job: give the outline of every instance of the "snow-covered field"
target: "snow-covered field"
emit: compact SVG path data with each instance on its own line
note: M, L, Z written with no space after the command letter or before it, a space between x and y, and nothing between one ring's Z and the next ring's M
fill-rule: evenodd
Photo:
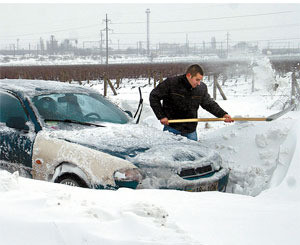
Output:
M299 230L300 220L300 146L298 140L300 136L300 112L292 111L276 120L269 122L236 122L228 125L222 122L199 123L197 128L199 141L220 153L224 164L231 169L230 180L226 193L212 192L192 193L167 190L140 190L120 189L116 191L104 191L84 189L21 178L17 173L11 174L0 170L0 245L29 244L146 244L231 244L260 244L264 245L275 244L300 244ZM273 71L267 59L257 60L258 66L254 68L255 78L255 89L253 93L251 79L243 76L228 79L222 87L228 99L224 101L218 93L217 101L231 116L254 117L266 117L281 110L291 91L291 73L279 78ZM161 131L162 127L150 108L148 98L153 85L148 85L148 80L133 80L123 79L117 97L109 91L108 98L126 110L130 110L134 113L137 108L139 99L138 86L142 87L144 107L140 122ZM95 81L84 85L92 87L101 93L104 85ZM212 117L209 113L200 109L198 117ZM210 94L212 94L212 83L206 80ZM280 84L277 90L273 90L274 83Z
M0 66L24 66L47 65L67 65L74 64L78 65L95 64L105 64L106 58L102 56L97 55L89 56L76 56L72 54L68 55L51 55L47 56L43 55L0 55ZM117 55L109 55L109 64L132 63L167 62L196 62L200 60L218 59L218 56L214 55L198 56L176 56L172 57L164 56L160 56L151 58L143 56L138 56L136 54L132 55L121 56Z

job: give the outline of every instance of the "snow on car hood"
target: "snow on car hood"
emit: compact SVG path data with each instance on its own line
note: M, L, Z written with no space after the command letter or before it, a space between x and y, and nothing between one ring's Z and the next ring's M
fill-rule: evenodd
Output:
M63 139L71 142L80 144L128 160L139 167L165 167L178 168L184 166L189 167L204 166L213 162L215 169L219 169L221 164L221 157L215 152L195 141L192 141L184 137L178 136L167 132L163 132L148 126L132 124L113 124L107 123L102 127L76 127L76 130L62 130L58 127L52 127L43 131L47 133L51 137Z

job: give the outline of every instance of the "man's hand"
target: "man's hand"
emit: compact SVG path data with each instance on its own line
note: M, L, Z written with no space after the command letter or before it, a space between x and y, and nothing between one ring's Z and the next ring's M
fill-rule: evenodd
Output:
M161 124L165 125L169 125L168 118L166 117L161 119L160 120Z
M227 114L226 114L222 117L226 119L223 121L227 123L234 122L234 121L231 117L231 116Z

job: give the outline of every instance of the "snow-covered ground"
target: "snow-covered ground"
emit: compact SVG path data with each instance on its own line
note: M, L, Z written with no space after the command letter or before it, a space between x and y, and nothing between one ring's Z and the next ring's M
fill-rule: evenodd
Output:
M105 64L107 58L99 55L83 56L76 56L71 54L69 55L12 55L0 55L0 66L25 66L48 65L67 65L74 64L72 65L101 64ZM109 55L109 64L132 63L167 62L196 62L200 60L219 59L217 55L205 55L201 56L197 55L191 56L178 56L170 57L166 56L148 57L142 55L138 56L136 55Z
M36 66L59 65L91 65L106 64L106 57L98 55L81 56L72 54L42 55L29 54L23 55L0 55L0 66ZM213 62L216 61L224 61L224 59L214 54L200 55L202 54L192 55L179 55L175 56L161 55L151 57L147 57L143 55L131 54L133 55L109 55L108 62L110 64L154 63L169 63L184 62L193 63L209 61ZM258 58L266 57L265 55L256 53L257 54L247 53L232 53L228 56L227 60L239 60L243 61L247 60L252 61ZM287 58L283 55L269 55L270 58L276 59ZM290 54L286 55L292 60L294 58L298 58L299 54Z
M220 153L224 163L231 171L227 193L212 192L192 193L168 190L140 190L120 189L116 191L104 191L84 189L21 178L17 173L11 174L0 170L0 244L8 245L25 244L167 244L231 244L260 244L264 245L299 244L300 206L300 165L299 161L300 147L298 140L300 136L300 111L292 111L276 120L269 122L236 122L228 125L222 122L199 123L197 128L199 141ZM228 99L224 101L218 93L217 101L231 116L254 117L266 117L281 110L291 91L291 73L279 78L273 71L267 59L257 60L258 66L254 68L255 78L255 89L252 93L252 80L243 76L228 79L222 87ZM140 123L162 130L162 127L150 108L148 98L154 84L148 85L148 80L132 80L124 79L115 97L110 90L108 97L122 108L134 112L137 108L139 99L138 86L142 87L144 106ZM103 85L95 81L83 86L90 86L102 93ZM198 117L212 117L209 113L200 109ZM206 80L210 91L212 95L212 83ZM276 91L272 88L276 82L279 86Z

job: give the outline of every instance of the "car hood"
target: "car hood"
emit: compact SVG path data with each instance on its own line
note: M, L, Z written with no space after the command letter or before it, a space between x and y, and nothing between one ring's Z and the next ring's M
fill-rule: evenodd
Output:
M175 135L168 132L164 132L148 126L132 124L105 124L105 127L78 127L74 130L62 130L57 127L53 127L46 129L47 134L51 137L62 139L74 143L80 144L127 160L139 167L143 167L152 168L161 167L177 169L183 166L190 167L200 167L213 163L214 169L218 170L221 166L221 159L218 153L211 150L198 142L190 140L184 137Z

